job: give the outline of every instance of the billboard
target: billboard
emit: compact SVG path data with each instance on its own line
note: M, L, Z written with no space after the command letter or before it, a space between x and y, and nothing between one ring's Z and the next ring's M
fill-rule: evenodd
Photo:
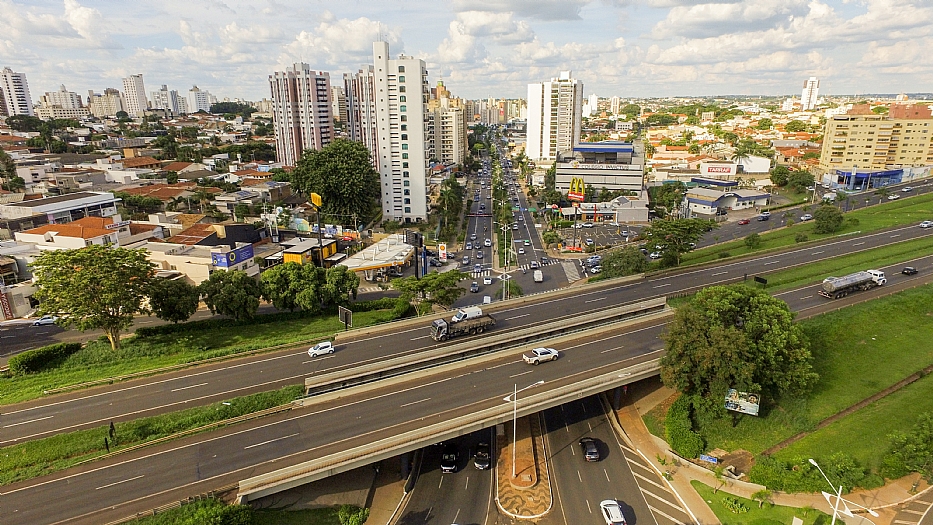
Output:
M731 177L737 175L737 165L730 163L727 164L723 163L708 163L704 162L700 164L700 176L725 177Z
M567 195L569 200L582 202L585 197L585 184L583 178L575 177L571 179L569 190Z
M222 268L228 268L254 257L254 253L252 245L248 245L229 252L221 253L211 253L212 264L217 267Z
M447 261L448 257L446 243L439 243L438 246L438 257L441 262Z
M740 392L735 389L729 389L725 399L725 409L755 416L759 413L760 396L754 393Z

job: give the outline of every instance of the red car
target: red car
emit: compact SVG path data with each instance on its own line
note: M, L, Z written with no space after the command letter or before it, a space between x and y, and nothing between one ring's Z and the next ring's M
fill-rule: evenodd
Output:
M743 219L738 222L739 225L745 225L750 224L750 220L748 219Z

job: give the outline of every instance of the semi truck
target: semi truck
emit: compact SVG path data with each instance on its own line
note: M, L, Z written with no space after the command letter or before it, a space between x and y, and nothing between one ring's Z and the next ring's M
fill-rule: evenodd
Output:
M884 272L877 270L866 270L840 277L829 277L824 280L821 285L820 295L827 298L834 299L845 297L848 293L863 290L867 290L876 286L881 286L885 284L886 280Z
M455 323L449 322L444 319L438 319L434 321L431 326L431 337L436 341L444 341L451 338L466 334L474 335L482 332L495 326L496 320L491 316L487 314L480 316L462 320Z

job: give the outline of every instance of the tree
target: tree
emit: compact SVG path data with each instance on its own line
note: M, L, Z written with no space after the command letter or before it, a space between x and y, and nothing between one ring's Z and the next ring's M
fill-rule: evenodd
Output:
M786 166L778 165L771 169L770 176L771 181L774 185L783 187L783 186L787 185L789 179L790 171Z
M633 246L626 246L625 248L606 254L601 261L602 273L607 278L627 276L641 273L647 270L648 266L648 262L644 256L638 249Z
M752 233L745 237L744 243L746 247L750 250L754 250L760 247L761 243L761 239L758 233Z
M120 110L122 111L120 111L116 112L115 117L118 119L125 119L129 118L128 112Z
M824 203L815 210L813 214L814 222L814 233L834 233L840 228L843 222L843 212L830 203Z
M773 125L772 119L767 118L763 118L758 121L757 128L759 130L770 130Z
M361 143L344 139L338 139L320 150L306 150L291 175L293 185L304 194L317 193L322 196L322 211L325 215L360 216L368 216L379 195L379 176L372 167L370 151Z
M206 304L212 313L217 314L227 315L237 320L246 320L251 319L255 316L262 294L262 289L258 281L249 276L245 272L237 270L217 270L210 274L209 278L199 285L199 290Z
M666 217L672 216L675 211L679 209L683 200L686 190L686 185L680 182L669 184L665 184L649 188L649 208L653 209L658 215Z
M674 265L679 264L681 255L691 249L706 232L718 226L715 222L704 219L666 219L662 220L656 220L643 230L642 235L655 244L662 247L660 251L664 254L670 254L673 258Z
M542 234L542 239L545 245L548 246L554 245L560 243L562 239L559 233L550 229Z
M807 130L808 125L802 121L798 120L792 120L785 125L785 131L790 132L802 132Z
M326 280L324 284L324 291L327 304L334 304L345 305L349 303L351 299L356 299L360 282L360 278L356 273L345 266L339 265L326 269Z
M413 276L394 280L391 284L392 288L400 291L404 295L423 303L436 304L448 308L462 295L467 291L458 285L461 280L466 279L467 274L456 270L441 273L437 272L428 274L419 279Z
M35 296L40 302L38 313L45 315L58 315L61 326L75 326L78 330L101 329L105 332L114 350L120 348L120 333L131 325L135 314L148 312L143 300L148 296L154 266L147 260L146 250L113 249L100 245L92 245L82 249L48 251L41 254L32 265L38 288Z
M37 117L28 115L16 115L6 118L6 124L15 131L26 132L39 132L44 123L42 120Z
M807 391L819 378L812 368L809 344L802 330L794 321L795 315L784 302L763 291L740 285L708 287L697 293L693 301L678 309L664 337L667 352L661 361L661 377L664 384L684 394L700 396L720 406L729 388L775 397L792 390L797 395Z
M759 502L759 508L762 508L764 503L769 503L772 495L771 490L763 489L756 492L751 495L751 499Z
M188 320L197 310L200 298L198 288L181 279L170 280L157 278L152 281L149 293L149 304L152 311L158 318L174 323Z
M787 186L797 192L801 192L815 184L815 178L808 170L796 170L791 172L790 173L788 179Z
M273 267L261 273L262 297L273 304L277 309L293 311L299 308L298 296L304 291L316 286L313 280L313 275L305 269L314 267L299 264L294 262L288 262Z

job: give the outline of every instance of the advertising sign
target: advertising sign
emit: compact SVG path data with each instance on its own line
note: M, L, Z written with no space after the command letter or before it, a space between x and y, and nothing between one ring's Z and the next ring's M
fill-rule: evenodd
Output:
M739 392L735 389L729 389L725 401L725 409L755 416L759 414L759 409L760 395L753 393Z
M568 199L572 201L577 201L582 202L585 197L585 184L583 178L575 177L571 179L570 187L568 193Z
M706 175L715 176L735 176L737 173L737 165L733 164L707 163L701 163L700 168L700 175L702 176Z
M5 291L5 286L0 285L0 307L2 307L3 315L3 319L11 319L14 317L12 309L8 298Z
M439 243L438 246L438 256L440 261L442 262L446 261L448 257L446 243Z
M248 245L226 253L212 253L211 256L213 265L219 268L228 268L254 257L254 253L252 245Z

